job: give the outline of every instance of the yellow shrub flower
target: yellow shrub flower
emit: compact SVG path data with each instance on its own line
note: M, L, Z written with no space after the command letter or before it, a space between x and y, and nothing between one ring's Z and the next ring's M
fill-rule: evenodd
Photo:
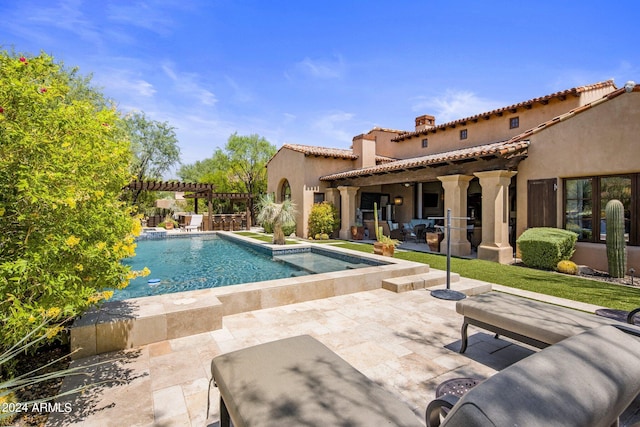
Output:
M65 199L64 203L71 208L75 208L76 206L76 200L70 197L69 197Z
M59 316L61 312L61 309L58 307L52 307L48 309L47 308L45 315L47 317L51 318L55 318Z
M106 247L106 243L101 241L96 244L96 248L101 251Z
M72 248L78 244L79 244L80 240L79 238L73 235L72 235L68 237L65 242L70 248Z
M108 300L112 297L114 293L113 291L103 291L102 296L105 300Z
M63 328L60 326L54 326L46 329L46 334L47 338L51 339L52 338L59 334L62 330Z
M83 271L83 269L84 269L82 264L76 264L75 267L76 270L79 271Z

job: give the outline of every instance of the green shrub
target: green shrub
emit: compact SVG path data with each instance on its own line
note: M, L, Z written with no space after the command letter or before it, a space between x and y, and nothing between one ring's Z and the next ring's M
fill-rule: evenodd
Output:
M102 100L102 95L89 86L88 81L73 70L68 70L44 53L37 56L21 57L0 50L0 231L0 320L0 350L9 348L27 334L35 322L47 317L49 324L38 332L54 338L63 329L65 321L81 314L94 304L111 297L113 288L125 287L134 274L120 260L134 255L135 235L141 231L140 223L121 200L122 188L130 181L129 160L131 155L129 142L119 129L120 118L116 109Z
M323 202L312 205L308 220L308 234L312 236L319 234L326 234L328 235L339 228L340 222L337 209L330 202Z
M548 228L542 227L528 229L518 238L517 243L520 250L522 261L529 267L551 270L555 269L559 261L570 259L574 252L577 239L577 234L571 231L554 228Z

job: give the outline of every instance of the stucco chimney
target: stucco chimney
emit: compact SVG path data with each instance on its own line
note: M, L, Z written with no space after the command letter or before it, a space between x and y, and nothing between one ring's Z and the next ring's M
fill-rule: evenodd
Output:
M375 137L370 135L361 134L353 138L353 152L359 157L355 162L358 169L377 165L376 164L376 144Z
M435 117L430 115L423 115L415 118L415 130L416 132L421 131L426 129L430 129L435 127Z

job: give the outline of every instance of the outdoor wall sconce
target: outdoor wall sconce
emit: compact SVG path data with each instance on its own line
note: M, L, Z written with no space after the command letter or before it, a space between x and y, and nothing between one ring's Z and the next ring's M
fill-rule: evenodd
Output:
M394 199L394 204L397 206L399 206L403 204L403 198L400 196L396 196Z

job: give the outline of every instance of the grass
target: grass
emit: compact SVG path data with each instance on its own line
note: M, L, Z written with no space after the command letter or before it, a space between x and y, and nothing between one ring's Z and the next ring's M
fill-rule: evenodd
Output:
M511 265L505 265L482 260L451 257L451 271L465 277L525 290L572 300L627 311L640 307L640 289L594 280L552 272ZM446 270L446 255L397 250L394 257L411 261L428 264L435 269ZM313 241L308 243L329 243L357 251L369 253L373 252L371 244L334 240ZM271 243L272 235L252 232L238 232L238 234ZM287 244L301 243L298 241L287 240Z
M451 257L451 271L465 277L525 290L607 307L629 311L640 306L640 289L593 280L552 272L511 265L504 265L492 262L474 259L466 259ZM408 251L396 251L395 257L407 260L428 264L435 269L446 270L446 256L442 255ZM346 242L339 246L358 251L372 253L371 245Z

